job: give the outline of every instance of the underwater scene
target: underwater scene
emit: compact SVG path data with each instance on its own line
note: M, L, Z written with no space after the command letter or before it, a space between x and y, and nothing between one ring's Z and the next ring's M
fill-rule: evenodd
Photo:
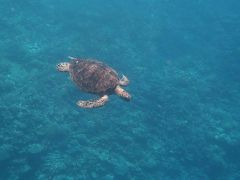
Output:
M136 180L240 180L240 1L232 0L112 0L0 0L0 180ZM113 69L103 69L94 80L84 81L81 87L72 81L76 76L70 73L74 66L70 65L67 73L59 72L55 66L59 63L64 62L68 63L77 59L97 59ZM99 86L105 83L107 88L112 85L112 91L105 91L89 93L79 88L87 88L95 82L101 83L95 90L99 90ZM90 104L100 103L100 108L83 108ZM124 101L124 92L129 93L130 101ZM95 66L93 73L99 72L99 66ZM101 75L107 71L111 74ZM89 72L93 69L84 68ZM78 73L82 67L77 67ZM129 84L125 82L128 77Z

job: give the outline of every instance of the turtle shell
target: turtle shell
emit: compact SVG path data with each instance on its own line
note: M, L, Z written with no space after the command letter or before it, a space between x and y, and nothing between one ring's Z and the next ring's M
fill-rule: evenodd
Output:
M96 60L86 59L87 60L78 59L74 59L70 64L70 75L73 80L78 86L83 91L91 93L100 94L112 93L115 88L118 84L119 83L119 79L118 75L115 70L114 70L105 64Z

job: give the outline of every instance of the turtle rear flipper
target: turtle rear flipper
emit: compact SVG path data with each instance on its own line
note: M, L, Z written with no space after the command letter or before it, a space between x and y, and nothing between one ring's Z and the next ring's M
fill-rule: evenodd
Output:
M100 107L104 105L105 105L105 104L108 100L108 95L105 95L103 96L98 99L93 100L81 101L81 100L77 102L77 105L82 108L95 108Z
M129 81L127 77L123 75L122 74L122 78L119 80L119 84L123 86L127 86L129 83Z
M122 98L127 101L130 101L131 97L131 95L121 87L118 85L115 89L115 93Z

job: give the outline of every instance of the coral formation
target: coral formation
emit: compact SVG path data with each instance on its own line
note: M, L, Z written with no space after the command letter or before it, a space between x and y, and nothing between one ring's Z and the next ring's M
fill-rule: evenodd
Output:
M168 1L164 0L134 1L116 1L108 2L93 0L90 4L88 0L76 1L59 1L53 0L31 1L17 1L9 0L1 3L0 10L0 129L0 179L9 180L44 179L63 180L90 179L116 180L125 179L240 179L240 158L239 153L240 131L239 115L240 99L240 65L238 61L240 56L239 45L239 3L233 6L222 0L218 2L202 1ZM132 83L129 89L133 95L133 102L126 104L112 95L108 106L90 111L77 108L74 103L79 99L88 99L93 96L81 92L63 75L56 72L55 65L68 55L98 58L127 75Z

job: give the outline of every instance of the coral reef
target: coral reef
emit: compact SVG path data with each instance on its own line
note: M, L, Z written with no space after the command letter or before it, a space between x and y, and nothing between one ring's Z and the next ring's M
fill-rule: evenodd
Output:
M239 16L240 3L232 4L222 0L218 2L164 0L134 1L114 1L108 2L93 0L73 1L53 0L31 1L17 1L9 0L1 3L0 10L0 129L0 179L12 180L39 179L67 180L90 179L115 180L128 179L240 179L240 158L239 154L240 130L239 116L240 98L240 65L238 61L240 55L239 40ZM74 56L99 58L122 73L126 74L132 83L127 88L134 98L130 103L123 102L116 96L112 96L108 104L100 109L80 109L74 104L80 99L87 99L93 97L79 91L65 74L58 73L55 69L55 65L69 55Z

